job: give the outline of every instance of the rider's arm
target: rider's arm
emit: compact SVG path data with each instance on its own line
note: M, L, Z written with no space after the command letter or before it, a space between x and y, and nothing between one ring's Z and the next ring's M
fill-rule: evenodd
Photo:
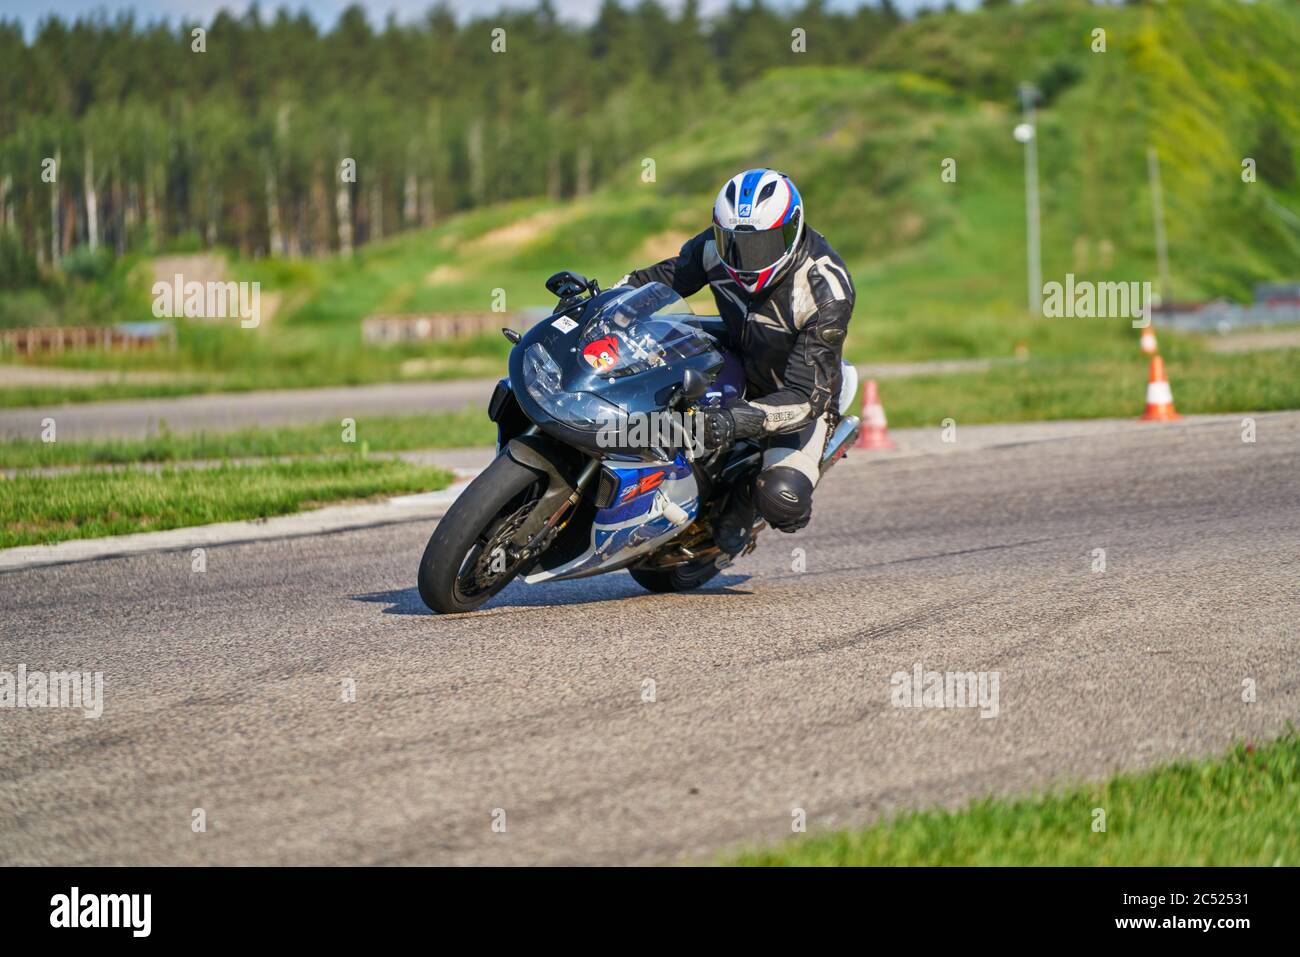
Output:
M836 397L834 390L839 375L843 344L853 305L851 289L844 298L830 297L808 320L796 336L784 374L782 388L747 403L754 411L732 409L738 438L761 433L782 433L794 431L821 416Z
M669 286L683 298L693 295L709 282L703 263L703 250L705 242L712 237L711 228L684 243L678 255L642 269L632 271L614 285L627 285L638 287L656 281Z

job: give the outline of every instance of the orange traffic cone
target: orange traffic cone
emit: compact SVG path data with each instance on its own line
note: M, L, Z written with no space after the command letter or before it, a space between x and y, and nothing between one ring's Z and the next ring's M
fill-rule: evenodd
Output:
M1155 355L1158 350L1156 335L1153 325L1149 324L1143 329L1140 342L1141 350L1148 355Z
M887 450L896 448L888 434L886 416L878 395L876 380L866 380L862 409L862 424L855 448L871 450Z
M1170 385L1166 375L1163 360L1158 354L1151 359L1146 398L1146 411L1140 418L1141 421L1174 421L1182 418L1175 411Z

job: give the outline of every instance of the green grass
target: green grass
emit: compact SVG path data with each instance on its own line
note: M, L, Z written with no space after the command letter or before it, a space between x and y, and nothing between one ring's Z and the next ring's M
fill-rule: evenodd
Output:
M1064 793L1017 800L979 800L958 811L935 810L907 813L861 830L802 837L765 850L749 850L725 862L751 866L993 865L1138 866L1295 866L1300 863L1300 830L1296 826L1296 808L1300 806L1300 737L1292 733L1280 740L1259 746L1238 745L1226 756L1212 760L1184 761L1142 773L1120 775L1100 784L1077 787ZM1093 832L1096 808L1105 812L1105 832Z
M0 469L26 469L43 467L161 463L297 456L352 456L363 447L374 452L492 445L496 438L495 427L480 408L455 412L413 416L379 416L356 419L355 443L344 443L341 425L333 422L312 426L244 429L230 432L173 434L164 428L159 434L143 440L62 440L50 443L33 440L13 440L0 443Z
M1094 359L1035 358L978 372L884 380L880 387L891 427L934 426L949 416L964 424L1140 415L1144 405L1147 363L1128 335L1124 353ZM338 424L243 430L226 433L161 434L141 440L58 441L16 440L0 443L0 469L172 462L266 457L351 455L364 443L374 452L492 445L495 428L479 408L416 416L384 416L358 419L355 445L344 444ZM1300 408L1300 349L1222 355L1204 352L1195 340L1175 341L1161 333L1177 408L1184 414L1255 412Z
M155 471L132 467L114 471L76 472L51 477L23 476L0 481L0 548L56 542L290 514L325 503L442 489L450 483L452 475L444 470L414 466L401 461L357 458L188 469L166 468Z
M130 399L163 398L228 391L249 391L237 389L223 389L221 381L205 382L187 381L154 383L121 382L67 386L25 386L13 388L0 388L0 408L23 408L60 405L66 403L83 403Z
M1139 352L1128 357L1087 360L1036 359L993 368L986 372L920 376L881 382L880 393L891 427L936 426L950 416L959 424L1107 417L1136 417L1144 411L1148 364ZM1183 414L1255 412L1300 408L1300 350L1221 355L1187 352L1166 361L1177 410Z
M1174 298L1248 297L1254 281L1289 277L1300 258L1300 236L1264 200L1300 210L1300 179L1287 173L1287 156L1261 153L1258 182L1241 181L1241 159L1259 152L1262 131L1273 127L1287 144L1300 142L1300 74L1289 68L1300 32L1294 4L1201 0L1129 7L1059 0L967 14L926 16L891 34L866 66L774 68L743 91L753 101L782 103L781 111L705 119L645 149L657 164L656 182L642 183L637 159L588 196L554 205L535 198L472 211L362 248L354 255L317 261L233 260L230 278L256 280L283 299L279 313L254 331L207 323L181 323L177 355L62 356L60 365L177 372L191 381L0 390L0 405L485 375L501 369L508 346L502 337L386 348L361 346L359 322L370 313L487 310L499 288L509 310L550 304L542 280L558 268L573 268L608 284L706 225L714 189L735 170L759 164L784 168L795 177L808 204L808 220L846 257L859 292L845 353L856 362L1010 355L1020 342L1036 357L1089 363L1128 359L1134 334L1125 325L1049 322L1026 315L1022 147L1009 135L1020 114L1013 97L1019 80L1035 80L1053 94L1039 118L1044 280L1151 280L1155 272L1146 160L1148 144L1160 150ZM982 419L1005 407L1021 419L1128 413L1117 401L1033 381L1017 396L1012 373L999 377L907 386L927 402L948 387L989 385L988 399L960 397ZM91 288L66 290L67 315L147 320L147 297L130 298L125 267L106 278L102 307ZM0 295L18 321L36 308L28 294ZM1175 377L1175 395L1196 412L1197 370L1192 368L1185 400ZM1107 53L1089 49L1094 28L1107 30ZM1103 368L1102 393L1128 381ZM956 183L939 177L946 157L957 161ZM1214 380L1211 405L1237 389ZM1036 411L1031 400L1043 389L1052 401ZM1249 386L1271 404L1276 388ZM1181 340L1162 333L1166 350Z
M251 343L240 360L224 356L226 352L238 352L233 341L204 355L183 355L164 368L167 360L86 354L66 355L61 365L78 368L176 372L175 381L116 381L79 385L0 387L0 409L130 399L348 385L361 385L399 381L442 381L470 378L491 378L504 375L510 343L497 334L466 340L431 343L425 347L394 347L390 350L366 349L357 345L358 334L351 337L309 329L291 349L280 350L279 345L262 349ZM227 331L222 334L234 337L240 334Z

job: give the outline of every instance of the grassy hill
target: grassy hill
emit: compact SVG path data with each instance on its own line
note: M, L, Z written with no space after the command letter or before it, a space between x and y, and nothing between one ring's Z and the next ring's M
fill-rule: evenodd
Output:
M610 282L631 268L663 257L706 223L713 193L726 176L751 165L786 169L801 186L811 225L826 234L849 262L860 292L846 352L857 361L1007 355L1021 342L1037 360L1134 361L1134 333L1126 320L1047 320L1025 312L1023 149L1010 135L1019 118L1017 83L1032 80L1045 94L1039 122L1044 278L1156 279L1145 150L1154 145L1161 160L1174 295L1180 299L1225 296L1247 299L1252 282L1300 274L1300 234L1265 199L1300 213L1300 80L1293 63L1300 41L1300 8L1274 0L1178 0L1136 7L1095 7L1083 2L1040 0L1023 6L925 17L890 35L865 68L781 68L717 105L715 118L645 149L656 176L646 183L638 161L579 201L555 205L539 200L481 209L432 228L367 246L347 261L235 261L232 272L282 295L278 316L255 333L210 325L182 330L180 366L216 387L245 388L491 372L505 352L504 339L378 351L359 347L359 322L368 313L488 309L495 289L504 289L510 309L548 304L544 277L565 266ZM1199 354L1200 343L1164 336L1161 347L1170 359ZM134 358L133 366L176 366L176 358ZM1242 160L1256 159L1258 182L1242 182ZM957 161L957 182L940 180L945 157ZM1097 29L1105 30L1105 52L1092 51ZM96 364L97 357L70 357L64 363ZM1294 352L1281 368L1297 369Z

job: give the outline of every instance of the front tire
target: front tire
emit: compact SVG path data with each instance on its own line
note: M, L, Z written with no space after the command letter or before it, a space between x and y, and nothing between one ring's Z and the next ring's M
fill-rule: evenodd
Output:
M436 613L461 613L475 610L509 584L520 571L523 561L495 560L493 553L504 545L541 498L546 486L546 479L502 453L466 487L439 522L424 551L417 576L419 594L427 606Z

